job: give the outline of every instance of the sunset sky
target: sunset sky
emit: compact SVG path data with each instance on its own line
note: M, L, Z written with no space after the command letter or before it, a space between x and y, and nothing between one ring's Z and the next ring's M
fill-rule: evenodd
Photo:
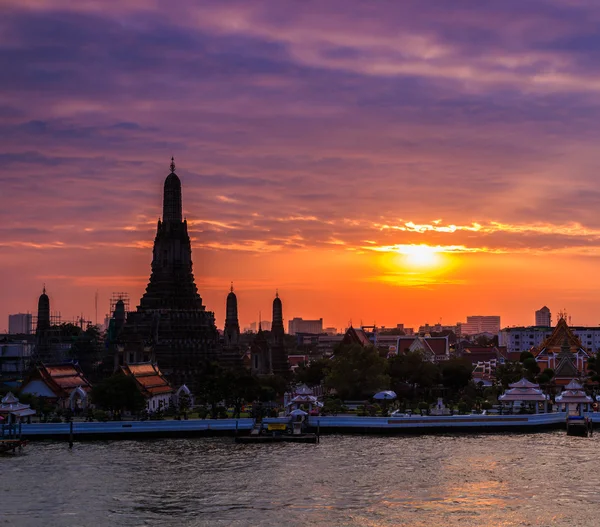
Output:
M554 314L566 308L574 324L600 324L600 5L596 0L435 1L170 1L2 0L0 28L0 331L7 329L7 314L35 310L44 282L55 310L67 321L81 314L94 321L94 294L99 291L99 323L103 321L112 291L126 291L136 306L147 283L157 219L162 211L162 187L173 154L183 186L183 204L192 237L195 280L205 304L223 325L226 295L232 280L237 293L242 327L261 316L268 320L276 287L283 301L284 319L323 317L325 326L443 323L453 324L469 315L501 315L503 325L533 324L535 310L546 304Z

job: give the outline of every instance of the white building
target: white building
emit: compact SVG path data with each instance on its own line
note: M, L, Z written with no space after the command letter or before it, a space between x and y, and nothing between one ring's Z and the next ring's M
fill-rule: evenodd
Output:
M31 334L32 330L32 315L29 313L20 313L16 314L9 314L8 319L8 333L12 335L27 334Z
M25 341L18 342L12 341L10 342L0 342L0 375L5 375L10 376L17 375L21 375L26 372L29 366L33 347L33 343Z
M554 328L543 326L531 326L527 327L514 327L502 329L499 334L499 346L506 346L508 352L521 352L530 350L533 346L538 347L552 334ZM580 339L583 348L589 352L596 353L600 350L600 327L591 327L576 326L568 328Z
M305 320L301 318L295 317L288 321L288 334L292 335L296 335L298 333L302 333L319 334L323 333L323 320L322 318L315 320Z
M484 333L498 334L500 330L500 316L467 316L467 322L461 324L461 335L474 335Z
M535 312L535 326L551 327L551 313L548 307L545 306Z

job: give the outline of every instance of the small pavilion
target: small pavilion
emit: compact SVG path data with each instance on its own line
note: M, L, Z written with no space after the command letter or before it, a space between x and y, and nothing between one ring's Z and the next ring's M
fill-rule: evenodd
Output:
M584 411L590 412L590 406L593 402L593 399L585 393L581 384L577 380L573 379L565 388L565 390L558 396L554 399L557 405L569 414L576 414L582 417Z
M20 422L21 418L31 416L36 414L35 410L31 409L30 405L20 403L17 397L10 392L0 401L0 417L6 418L6 424L10 424Z
M502 395L497 398L501 403L510 402L512 408L515 401L524 402L534 402L535 412L537 415L538 411L539 402L544 402L544 412L547 412L547 398L540 388L538 384L533 383L524 378L515 383L509 385L509 389Z
M286 403L286 415L289 415L294 409L301 409L302 406L306 406L309 415L313 409L313 407L318 408L322 407L322 403L318 402L318 398L314 395L312 390L305 385L302 385L296 389L294 397Z

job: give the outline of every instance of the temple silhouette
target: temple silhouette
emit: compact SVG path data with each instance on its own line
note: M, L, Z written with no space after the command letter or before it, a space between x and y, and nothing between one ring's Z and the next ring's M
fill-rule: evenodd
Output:
M115 366L146 362L156 362L163 373L173 385L194 385L196 376L202 363L219 359L219 336L215 323L214 313L205 309L195 283L192 267L191 245L186 220L182 216L182 201L181 182L175 171L175 164L172 157L169 173L164 183L163 216L158 221L154 244L150 280L136 310L129 313L117 339Z
M163 210L162 219L158 220L149 282L136 310L130 312L124 317L122 302L116 306L111 340L114 344L114 370L126 365L150 362L157 364L172 386L195 386L202 367L209 362L217 361L227 368L242 368L245 350L241 345L237 298L232 285L227 298L225 327L222 341L216 327L214 313L206 309L195 283L192 267L191 245L186 220L182 214L182 199L181 182L175 171L175 163L172 157L169 173L164 183ZM281 299L277 293L273 306L273 327L268 341L260 331L256 338L260 341L263 357L261 368L250 368L257 374L286 374L289 370L287 354L284 345L284 331Z

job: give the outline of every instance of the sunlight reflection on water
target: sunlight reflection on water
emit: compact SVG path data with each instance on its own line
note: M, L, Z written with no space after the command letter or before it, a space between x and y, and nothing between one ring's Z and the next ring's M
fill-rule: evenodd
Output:
M29 443L25 455L0 457L0 525L72 527L94 525L152 526L254 525L417 526L492 526L551 525L562 526L595 525L599 502L600 473L596 469L597 436L589 439L567 437L564 431L532 435L492 435L399 437L324 436L320 445L287 444L235 445L232 439L191 439L77 443L71 452L64 443Z

